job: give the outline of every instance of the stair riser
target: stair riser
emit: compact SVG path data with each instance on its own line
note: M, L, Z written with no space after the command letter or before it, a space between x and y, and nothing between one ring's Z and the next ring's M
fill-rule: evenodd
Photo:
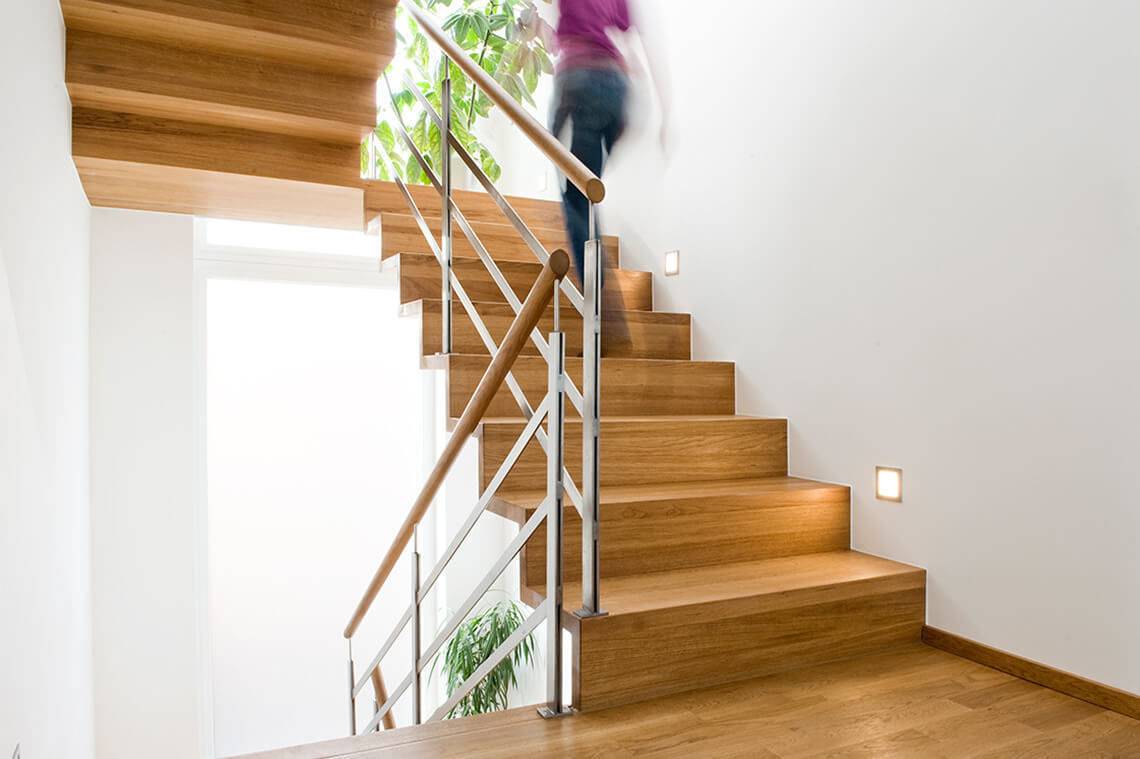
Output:
M838 487L815 490L802 490L773 497L757 495L691 498L608 504L601 505L602 535L601 573L603 577L640 574L815 553L846 550L850 547L850 501L848 488ZM564 519L564 579L570 583L581 579L581 521L575 509L567 507ZM546 533L544 524L524 547L522 583L542 593L545 582Z
M66 79L73 105L283 134L358 145L375 120L375 80L368 77L353 77L246 57L181 49L161 44L72 30L67 35L67 62Z
M397 263L401 303L408 303L425 298L438 299L441 295L440 266L433 257L417 254L401 255L389 259ZM608 280L604 299L606 308L617 308L619 303L629 310L652 311L652 283L650 273L619 270ZM476 302L507 302L481 261L461 258L453 262L456 274L469 297ZM541 268L538 263L500 262L499 267L511 288L521 300L525 297L537 278ZM566 312L574 308L564 294L561 305Z
M613 340L619 326L604 318L602 332L604 355L649 359L690 360L691 331L689 315L665 314L646 311L626 311L624 320L630 336L630 342ZM485 355L488 351L462 305L454 304L453 309L452 332L453 353ZM422 351L425 356L440 353L441 347L440 301L422 301L419 310L422 321ZM495 341L501 343L516 315L506 304L477 304L480 315ZM572 309L562 309L561 326L566 336L566 354L573 357L582 351L582 318ZM554 329L553 309L552 305L538 327L544 336ZM539 350L531 341L523 348L523 355L536 356Z
M405 252L432 254L432 250L416 221L411 216L384 213L382 217L380 230L382 259ZM510 226L472 222L473 231L495 261L516 261L529 263L536 260L535 253L525 244L517 231ZM533 229L542 246L549 252L558 249L569 250L564 231L559 228L553 230ZM478 253L458 224L453 224L453 257L478 258ZM619 244L616 237L605 237L604 241L607 266L617 269L620 265ZM427 218L427 222L437 244L441 238L440 218Z
M63 0L61 5L68 29L82 29L194 49L210 50L296 64L376 79L391 59L395 50L394 3L345 3L338 0L242 0L197 0L193 3L171 3L166 0Z
M72 151L75 159L92 158L123 163L151 165L253 177L278 179L350 188L359 182L359 145L337 144L302 138L118 112L111 112L75 107L72 112Z
M507 202L531 229L563 229L563 215L561 203L556 201L509 197ZM474 223L509 224L508 219L485 192L453 190L453 199L468 221ZM393 182L365 182L365 203L370 225L383 213L407 208L406 200ZM432 186L412 185L407 188L422 215L426 218L443 218L439 194Z
M579 676L573 705L584 711L603 709L693 689L703 688L881 651L919 640L925 619L925 572L918 571L907 575L758 599L749 607L749 599L661 612L577 620L567 615L564 620L574 631L573 665ZM571 607L578 599L568 599Z
M656 362L634 359L602 359L602 414L610 416L720 415L732 415L735 409L734 367L731 363L709 362ZM459 418L491 362L489 357L452 355L448 363L448 413L450 418ZM549 382L547 362L539 357L519 357L511 372L534 409L546 395ZM505 383L493 399L486 416L494 418L524 417L515 399ZM567 358L566 370L580 391L583 387L583 359ZM566 402L566 415L573 418L578 415L572 404Z
M283 224L298 224L360 231L361 192L352 188L325 186L268 178L75 156L74 161L91 205L193 215L209 218L231 218Z
M735 418L721 420L707 418L699 420L637 421L603 420L601 429L602 451L601 481L609 486L756 478L787 475L787 420ZM480 436L480 489L485 488L509 452L524 427L521 423L482 425ZM503 490L538 490L546 485L546 456L538 442L532 440L504 482ZM575 482L581 485L582 435L581 421L569 420L566 426L565 463Z

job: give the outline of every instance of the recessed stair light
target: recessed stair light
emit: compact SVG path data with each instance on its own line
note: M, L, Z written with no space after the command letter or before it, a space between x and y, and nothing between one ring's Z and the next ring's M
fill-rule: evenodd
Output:
M898 468L882 467L876 467L876 497L881 500L902 502L902 470Z

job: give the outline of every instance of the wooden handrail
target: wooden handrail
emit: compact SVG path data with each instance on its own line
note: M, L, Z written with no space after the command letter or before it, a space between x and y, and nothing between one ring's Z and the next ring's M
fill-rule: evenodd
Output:
M378 664L371 674L371 678L376 698L377 705L382 707L388 702L388 693L383 681L382 675ZM395 728L395 722L392 709L390 709L381 720L385 730L390 730Z
M569 270L569 257L564 250L556 250L551 255L526 298L518 314L466 407L441 456L408 514L391 546L373 577L344 632L345 639L352 637L413 535L416 525L421 521L466 441L481 421L509 371L554 296L557 283Z
M403 5L425 32L443 49L446 54L523 132L592 203L601 203L606 195L605 184L530 114L512 98L506 90L444 32L427 12L415 4L415 0L406 0Z

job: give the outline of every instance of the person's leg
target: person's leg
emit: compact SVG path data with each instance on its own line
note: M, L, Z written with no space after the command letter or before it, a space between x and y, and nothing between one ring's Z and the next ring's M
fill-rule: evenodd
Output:
M605 152L602 144L613 120L607 100L607 72L590 69L574 69L559 73L556 82L556 104L552 125L554 134L567 143L570 150L589 169L598 176L602 174ZM580 283L584 278L585 245L590 235L590 203L583 193L564 178L563 205L568 240ZM565 132L570 133L567 141Z
M584 281L585 271L584 262L585 246L590 236L590 202L578 188L568 181L563 200L568 234L580 282ZM573 134L571 144L571 152L593 172L600 175L603 159L602 134L596 130L584 127L578 122L573 124Z
M625 314L624 298L616 277L608 277L612 285L603 292L602 310L603 314L603 355L629 356L632 350L632 340ZM613 72L606 77L604 89L604 101L607 120L601 132L603 155L603 165L626 129L626 106L628 83L624 75ZM601 236L599 220L599 235Z

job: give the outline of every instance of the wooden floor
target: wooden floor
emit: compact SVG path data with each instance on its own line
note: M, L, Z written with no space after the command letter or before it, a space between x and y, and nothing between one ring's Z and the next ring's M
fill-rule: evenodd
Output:
M919 644L885 653L558 720L541 720L531 708L256 755L257 759L365 759L463 757L591 757L625 759L633 757L747 757L758 759L849 757L936 759L974 758L1075 759L1140 756L1140 722Z

